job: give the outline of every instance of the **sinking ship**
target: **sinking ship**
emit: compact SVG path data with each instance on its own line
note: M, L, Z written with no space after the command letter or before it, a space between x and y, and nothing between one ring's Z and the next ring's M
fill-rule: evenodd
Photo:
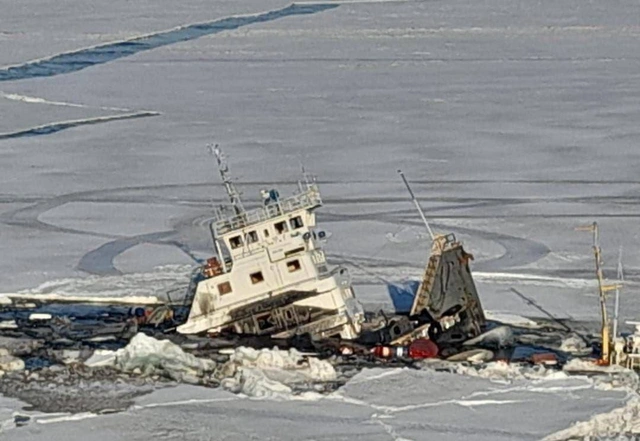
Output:
M52 341L91 342L96 338L126 341L139 330L152 334L205 334L209 336L249 336L248 345L256 335L290 342L299 336L309 336L315 341L352 342L354 346L369 347L376 345L406 345L417 339L429 339L443 348L457 345L482 333L485 325L485 317L468 264L472 258L452 234L434 235L406 180L404 181L432 239L431 252L418 289L412 299L412 309L389 314L365 312L356 298L348 268L330 265L323 249L329 235L317 226L316 212L323 204L317 182L304 172L296 191L290 196L282 198L276 189L261 191L261 203L256 208L246 209L230 174L223 152L216 147L212 150L229 203L216 210L210 226L215 255L194 269L188 288L180 287L180 300L167 296L169 301L132 306L128 299L97 304L91 298L67 299L33 296L10 295L10 305L0 305L0 321L13 321L12 335L27 335Z
M231 178L222 152L217 147L212 149L230 204L226 211L218 211L210 227L216 255L197 271L186 301L190 306L187 320L176 329L185 334L229 332L242 335L267 335L277 338L286 338L307 333L315 338L339 337L345 340L359 340L366 343L384 343L401 344L422 336L455 343L479 335L485 319L468 264L472 256L464 251L453 235L433 235L432 251L409 315L400 315L388 321L365 322L363 309L355 297L348 270L340 266L330 269L323 248L327 233L317 228L315 211L323 205L317 184L306 175L298 184L298 191L290 197L281 198L277 190L261 190L263 205L247 211Z
M220 175L230 202L228 209L217 211L215 220L211 222L211 232L216 254L198 270L189 301L191 305L186 322L176 329L183 334L229 332L251 335L270 335L277 338L287 338L295 334L309 334L319 337L339 336L344 339L353 339L359 336L364 316L363 310L355 298L348 269L341 267L330 268L322 247L328 235L317 228L315 210L323 205L317 184L307 175L298 184L298 191L290 197L281 198L277 190L261 191L263 205L247 211L231 178L222 152L217 147L211 150L218 163Z

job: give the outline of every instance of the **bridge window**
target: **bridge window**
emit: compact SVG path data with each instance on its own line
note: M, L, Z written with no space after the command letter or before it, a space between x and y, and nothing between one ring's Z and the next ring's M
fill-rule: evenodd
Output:
M319 274L325 274L329 272L329 271L326 265L320 265L316 267Z
M269 237L269 231L268 229L264 229L264 237L267 238Z
M218 284L218 291L220 295L223 295L228 294L232 292L232 290L230 282L224 282L220 284Z
M290 224L292 229L298 229L303 227L304 225L301 216L296 216L290 220Z
M282 221L274 224L275 229L278 234L282 234L288 231L288 227L287 226L286 221Z
M254 243L258 242L258 235L256 231L251 231L247 233L246 240L248 244Z
M301 269L301 265L299 260L297 259L287 262L287 267L289 272L293 272L297 271Z
M287 251L285 251L285 257L289 257L293 255L304 251L305 249L304 247L300 247Z
M263 275L261 271L258 272L257 272L250 274L250 277L252 284L256 284L260 283L264 281Z
M231 237L229 240L230 245L232 249L236 249L242 247L243 244L241 236L234 236L236 237Z

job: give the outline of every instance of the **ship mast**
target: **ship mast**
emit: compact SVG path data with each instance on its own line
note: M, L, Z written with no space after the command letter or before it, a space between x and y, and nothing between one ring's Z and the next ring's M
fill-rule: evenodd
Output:
M222 151L217 144L214 146L209 146L209 151L215 158L217 163L220 176L228 196L230 202L237 216L245 212L245 210L240 197L240 193L236 188L230 176L228 166L226 162L226 159Z
M599 231L597 222L594 221L592 225L583 227L578 227L577 230L584 231L591 231L593 234L593 249L595 260L596 275L598 282L598 290L600 303L602 324L601 322L601 330L602 346L601 357L599 361L602 364L610 364L610 325L607 312L606 301L606 292L616 288L613 286L605 286L602 270L602 265L601 250L599 244Z
M401 170L398 170L398 174L399 173L408 191L413 202L419 213L429 235L434 242L435 236L433 231L430 226L422 209L411 188L404 174Z

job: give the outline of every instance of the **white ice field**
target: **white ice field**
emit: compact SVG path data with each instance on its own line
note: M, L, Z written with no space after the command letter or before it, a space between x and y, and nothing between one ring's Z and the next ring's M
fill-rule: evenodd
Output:
M640 113L640 4L633 1L419 1L300 3L270 0L202 1L0 1L0 292L28 291L80 295L155 295L184 280L194 259L211 254L207 225L212 205L225 199L205 145L221 144L248 202L258 202L258 189L277 184L283 193L293 188L302 164L318 176L326 203L317 220L333 234L326 248L333 262L350 266L359 298L368 305L388 305L387 284L418 278L427 256L426 234L395 170L404 169L436 230L456 233L476 259L472 267L485 308L496 313L535 316L542 314L510 291L515 288L558 317L593 320L599 318L589 234L573 230L596 219L601 225L606 274L613 278L619 245L623 245L627 279L622 305L623 319L640 319L639 277ZM598 390L590 379L518 380L507 384L458 375L403 371L380 377L370 372L335 396L308 403L255 401L218 391L188 388L154 393L128 413L82 419L65 418L6 431L1 438L21 440L212 439L411 439L538 439L625 404L625 392ZM20 403L2 399L2 418L20 408Z

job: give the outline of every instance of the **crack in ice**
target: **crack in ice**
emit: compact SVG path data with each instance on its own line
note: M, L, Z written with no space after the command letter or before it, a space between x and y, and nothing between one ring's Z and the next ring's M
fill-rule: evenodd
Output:
M160 115L160 112L142 111L140 112L135 112L118 115L113 115L90 118L65 121L60 121L11 132L0 133L0 140L28 137L53 134L66 129L87 125L91 125L121 120L134 119Z
M0 68L0 81L13 81L41 77L48 77L76 72L92 66L106 63L142 52L173 44L196 39L205 36L254 24L267 22L290 16L312 14L330 9L337 8L340 4L318 3L305 5L294 3L281 9L254 14L232 16L211 21L184 25L171 29L127 39L62 53L16 65Z
M523 402L521 400L482 400L456 399L402 406L389 406L377 405L353 398L338 394L326 398L350 404L357 405L370 408L377 411L381 411L387 414L399 413L413 410L431 407L435 407L453 404L469 408L478 406L491 405L511 404Z

